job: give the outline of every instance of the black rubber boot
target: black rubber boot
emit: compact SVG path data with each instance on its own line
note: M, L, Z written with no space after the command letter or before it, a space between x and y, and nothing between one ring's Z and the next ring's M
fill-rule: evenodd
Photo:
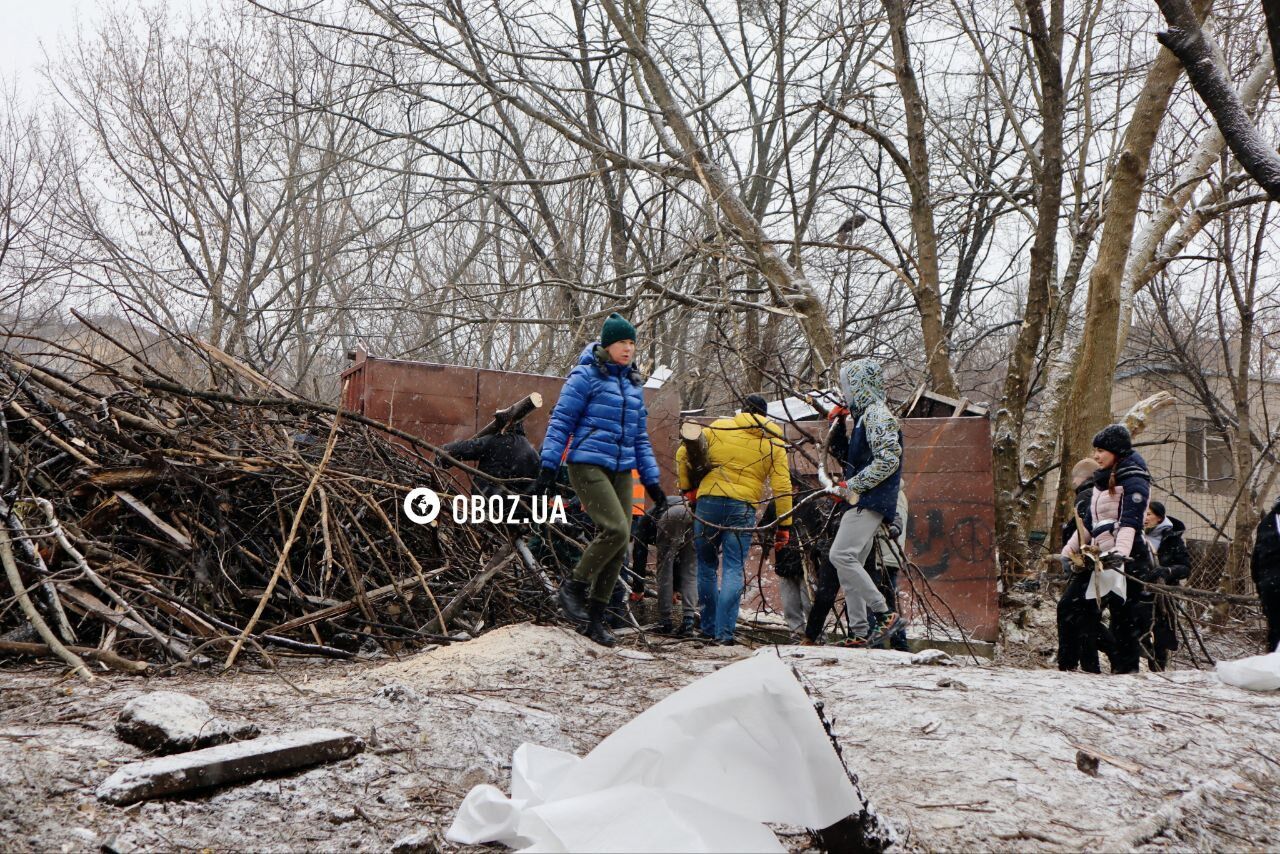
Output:
M560 586L558 594L558 600L565 617L572 622L579 625L585 624L588 619L588 614L586 598L588 593L586 581L570 579L563 582Z
M616 645L616 639L605 626L604 615L607 603L592 600L589 605L587 628L584 633L589 639L605 647L612 647Z

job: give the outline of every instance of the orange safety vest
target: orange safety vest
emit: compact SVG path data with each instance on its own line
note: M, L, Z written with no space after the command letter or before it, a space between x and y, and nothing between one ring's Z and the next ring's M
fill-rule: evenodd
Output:
M633 500L632 507L632 516L642 516L645 512L646 491L640 480L640 476L637 469L633 469L631 473L633 482L632 491Z

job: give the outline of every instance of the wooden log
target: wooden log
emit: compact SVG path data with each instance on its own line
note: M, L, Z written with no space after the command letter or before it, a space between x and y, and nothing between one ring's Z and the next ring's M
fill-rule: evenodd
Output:
M827 419L830 413L830 409L825 404L817 395L804 395L802 399L815 410L822 419Z
M20 577L7 525L0 523L0 562L3 566L6 577L24 615L51 651L64 661L79 675L90 682L95 678L81 659L57 638L34 606ZM10 508L0 498L0 514L7 520L10 515Z
M508 542L493 556L481 572L469 580L444 608L440 615L432 620L424 630L429 633L447 634L448 624L468 600L480 592L483 588L497 573L518 556L514 546Z
M543 405L543 396L537 392L533 392L525 398L506 408L493 413L493 419L476 433L472 438L478 438L503 432L510 426L519 422Z
M317 611L292 619L268 629L270 634L278 634L345 616L359 607L359 600L354 598L345 602L329 606ZM413 576L365 593L364 598L367 602L372 603L419 584L419 578Z
M129 673L145 673L151 668L148 663L124 658L115 653L90 647L72 645L65 647L71 652L84 658L98 661L110 668ZM0 653L39 657L55 656L55 653L48 644L7 641L0 641Z
M118 770L97 788L97 798L121 806L148 799L226 785L347 758L363 750L363 742L355 736L338 730L318 728L283 735L269 736L133 763Z
M95 487L111 491L155 484L167 478L168 474L164 470L147 466L129 466L106 469L81 469L75 473L82 480L74 487L77 494L87 491L89 487Z
M1131 437L1137 437L1150 425L1156 414L1174 403L1175 399L1169 392L1161 391L1139 401L1133 405L1123 418L1121 423L1129 430Z
M703 426L694 422L686 422L680 426L680 436L688 458L691 487L697 489L703 478L709 474L712 467L709 459L708 448L708 441Z

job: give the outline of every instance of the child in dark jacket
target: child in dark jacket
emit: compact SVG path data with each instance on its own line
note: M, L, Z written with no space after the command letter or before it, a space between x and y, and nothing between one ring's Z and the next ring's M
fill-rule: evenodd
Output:
M1175 587L1190 576L1190 553L1184 541L1185 523L1167 515L1164 503L1151 500L1145 517L1146 539L1149 553L1153 561L1149 576L1150 581ZM1153 642L1152 670L1163 670L1167 668L1170 653L1177 650L1179 645L1177 633L1176 604L1168 594L1156 593L1154 597Z
M1058 650L1058 668L1063 671L1080 670L1093 673L1101 673L1099 649L1110 651L1109 638L1105 643L1101 615L1104 600L1085 599L1092 576L1089 566L1077 569L1068 562L1069 579L1057 605ZM1087 513L1093 490L1093 478L1098 466L1092 459L1078 461L1072 470L1072 483L1075 489L1073 511L1063 528L1063 543L1069 542L1081 527L1077 519L1083 520Z

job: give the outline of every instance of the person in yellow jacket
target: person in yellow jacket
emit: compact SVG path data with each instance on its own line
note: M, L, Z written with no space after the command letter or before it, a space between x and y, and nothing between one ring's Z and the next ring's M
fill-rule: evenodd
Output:
M724 645L733 645L744 580L744 567L756 518L756 505L762 501L767 481L772 490L778 522L775 550L786 544L790 536L792 493L785 441L780 427L766 417L766 401L755 393L744 399L743 411L736 416L715 421L705 432L710 471L699 484L692 483L687 454L682 445L677 452L677 485L687 496L697 490L694 532L698 569L698 596L702 634Z

